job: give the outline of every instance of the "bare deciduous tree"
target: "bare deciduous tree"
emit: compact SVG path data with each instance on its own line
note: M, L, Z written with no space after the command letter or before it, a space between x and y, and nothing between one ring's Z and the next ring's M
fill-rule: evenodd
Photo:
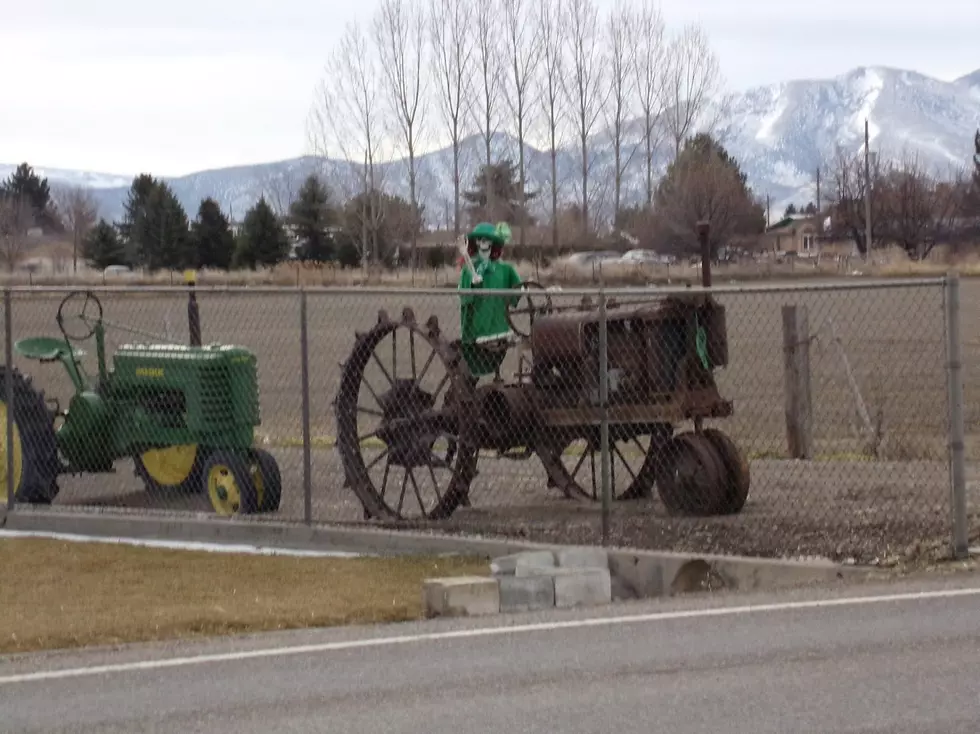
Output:
M541 56L537 81L547 133L550 162L551 227L552 247L556 255L560 244L560 229L558 203L559 189L557 166L558 149L561 143L560 134L564 118L560 102L562 85L562 78L565 66L563 62L564 37L558 0L537 0L536 25Z
M563 22L567 28L566 44L569 66L568 73L563 76L565 93L575 114L575 123L581 155L582 215L583 239L589 238L592 233L589 201L590 197L589 181L592 164L589 154L589 141L606 100L607 94L603 72L606 61L600 41L600 33L597 8L592 0L566 0Z
M0 252L9 272L13 272L15 268L22 258L29 244L28 232L34 224L34 215L31 204L26 198L16 197L0 197Z
M665 45L665 25L659 9L653 0L641 0L639 5L630 16L629 25L631 38L634 44L633 51L634 71L636 78L636 95L643 125L643 138L646 184L646 204L652 206L654 192L653 170L655 153L662 139L662 121L666 76L665 69L666 52Z
M722 80L718 58L711 49L707 35L700 25L689 24L668 44L665 62L664 103L664 120L667 133L673 141L675 158L680 152L683 142L693 131L700 118L707 113L712 103L721 91ZM709 128L712 124L703 121L701 127Z
M506 27L506 45L509 63L508 83L504 84L505 96L516 127L519 151L518 156L518 167L521 210L526 210L526 183L525 141L531 107L529 97L534 68L539 56L538 30L529 13L530 0L502 0L504 7L504 19ZM522 217L519 228L519 245L525 245L525 223Z
M74 186L58 190L55 195L58 210L63 220L65 228L72 235L72 258L73 272L77 273L78 254L81 248L82 242L87 233L96 223L98 212L98 206L92 191L86 187Z
M955 175L944 181L929 175L919 161L918 155L906 153L900 160L888 165L883 177L882 194L882 238L903 248L910 259L921 260L928 256L935 245L953 235L956 220L961 208L959 177Z
M720 246L728 242L736 235L760 231L764 224L761 206L752 199L740 180L738 171L724 161L714 150L701 156L692 156L679 163L672 176L663 182L657 193L656 212L659 227L680 252L693 253L698 251L696 224L704 219L710 223L710 241L712 257L716 256Z
M625 125L633 118L636 87L636 80L633 72L635 67L635 46L628 41L635 30L630 27L632 21L630 10L623 0L618 0L606 18L605 37L608 60L610 100L606 107L606 123L612 136L614 160L613 183L613 222L617 222L621 211L623 176L637 151L637 146L628 144L624 151Z
M477 111L478 125L484 139L485 153L484 165L488 176L493 163L491 145L499 120L498 100L502 73L501 64L502 50L498 41L498 30L500 26L500 17L496 0L471 0L475 5L477 44L477 63L479 78L479 89L480 105ZM493 187L488 177L486 188L488 195L492 197ZM493 211L493 202L488 200L488 210Z
M278 217L283 218L287 217L293 202L297 199L298 187L293 171L286 171L268 175L262 186L262 193Z
M426 17L419 0L382 0L374 25L375 38L379 51L389 97L408 158L410 203L418 222L421 218L418 204L416 156L424 131L425 119L423 102L426 94L426 76L424 72L426 53ZM415 271L418 236L417 227L411 236L411 255L413 276Z
M377 103L380 89L381 70L378 57L358 23L349 23L340 43L328 59L310 116L309 132L314 153L325 158L337 151L350 167L358 186L343 192L348 199L360 193L364 208L361 224L360 254L365 268L371 259L376 263L380 260L377 233L381 226L382 212L373 210L374 197L366 196L367 192L380 190L382 186L379 162L384 153L382 127Z
M855 155L839 149L835 154L823 178L830 212L830 227L826 234L837 239L853 241L858 251L863 256L870 250L866 235L865 194L869 177L865 176L863 153ZM883 242L885 209L885 198L882 194L883 173L880 155L874 155L870 163L870 186L872 247Z
M468 113L472 106L472 87L471 70L473 58L472 40L470 34L472 11L472 0L430 0L430 31L433 55L433 64L438 82L439 91L438 98L451 140L453 164L453 213L452 224L454 237L458 237L461 230L461 193L462 183L461 160L461 144L467 128Z

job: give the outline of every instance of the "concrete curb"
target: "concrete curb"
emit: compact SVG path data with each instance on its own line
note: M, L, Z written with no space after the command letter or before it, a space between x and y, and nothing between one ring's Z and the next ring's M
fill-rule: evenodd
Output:
M19 508L7 514L4 526L7 530L56 532L103 537L262 545L300 550L329 550L359 553L366 555L445 554L473 554L492 558L536 550L554 551L576 547L514 540L375 529L244 521L212 517L202 518L162 518L59 512ZM649 598L702 590L756 591L830 582L867 575L873 570L822 561L803 561L633 549L588 547L590 551L601 550L607 552L614 599Z

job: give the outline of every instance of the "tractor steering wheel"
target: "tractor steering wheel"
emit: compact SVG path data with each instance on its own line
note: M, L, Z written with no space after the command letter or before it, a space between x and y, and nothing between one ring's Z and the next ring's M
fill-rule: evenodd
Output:
M59 306L57 314L57 322L62 333L68 341L83 341L94 335L98 324L102 321L103 313L102 304L92 291L73 291L64 298ZM89 329L83 333L70 332L66 325L65 308L71 301L74 305L71 318L85 325ZM90 309L98 313L90 313Z
M513 331L522 337L526 338L530 336L535 317L549 313L553 308L553 303L550 295L542 284L529 280L521 284L521 293L518 303L514 306L508 305L507 314L507 321ZM529 321L526 330L518 327L515 323L514 316L528 315ZM531 290L541 291L542 295L532 297Z

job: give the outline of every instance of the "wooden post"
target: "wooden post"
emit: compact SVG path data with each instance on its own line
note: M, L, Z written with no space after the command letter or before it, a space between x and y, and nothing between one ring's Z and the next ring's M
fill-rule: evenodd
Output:
M787 442L790 459L813 459L812 409L809 352L809 339L808 314L805 306L789 305L782 307L784 361L785 407Z

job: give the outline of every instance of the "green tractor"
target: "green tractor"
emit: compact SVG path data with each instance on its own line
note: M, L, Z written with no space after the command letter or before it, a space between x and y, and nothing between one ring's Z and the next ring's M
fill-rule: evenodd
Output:
M281 497L281 478L277 462L269 452L253 447L254 429L260 422L256 356L244 348L223 345L133 344L120 347L107 368L102 304L91 291L74 291L60 302L56 320L64 338L36 337L19 340L14 347L21 356L44 363L62 362L75 389L67 409L62 411L56 400L48 401L27 376L13 370L13 422L12 451L14 492L17 502L49 505L57 495L59 474L112 473L115 461L132 457L136 474L150 491L206 492L217 515L229 515L277 511ZM6 396L0 391L0 497L6 499L7 435ZM94 337L98 375L88 376L80 361L85 352L72 345ZM6 390L6 369L0 365L0 390ZM69 330L68 323L81 322L81 330Z

